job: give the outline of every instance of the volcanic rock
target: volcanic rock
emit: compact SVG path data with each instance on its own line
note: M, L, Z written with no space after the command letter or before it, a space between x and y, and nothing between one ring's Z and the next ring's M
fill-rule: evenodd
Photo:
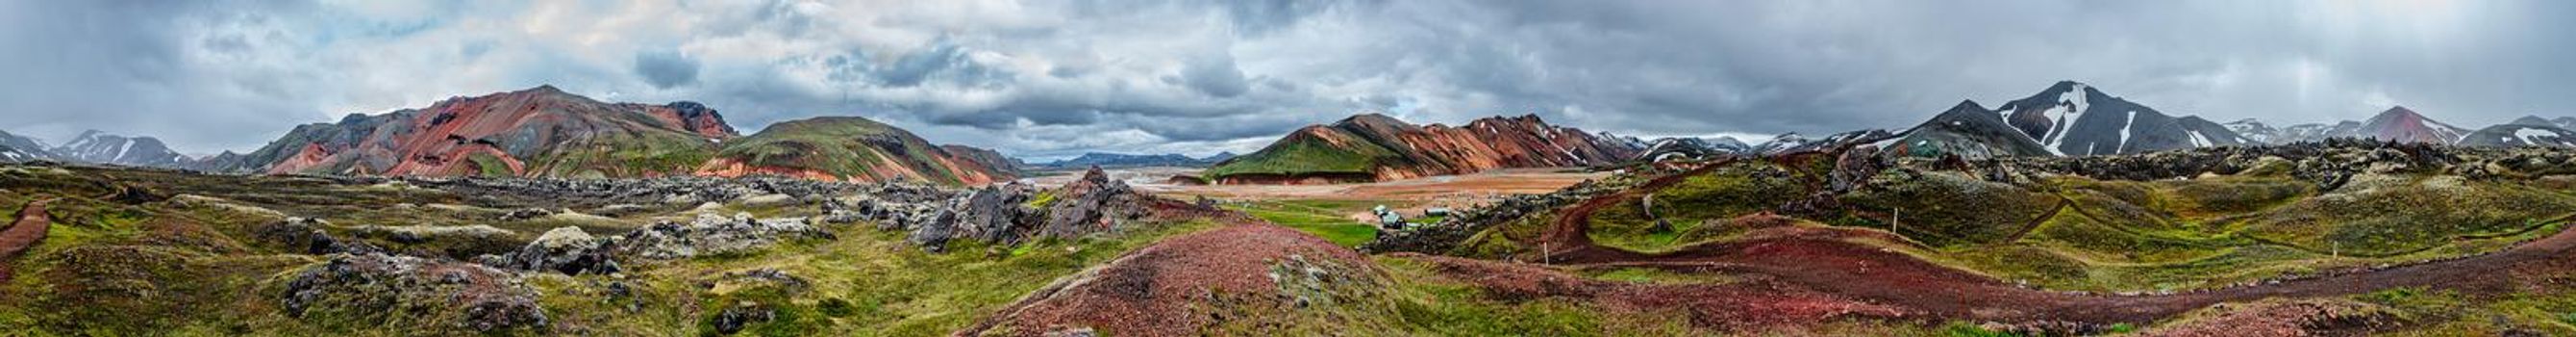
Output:
M537 303L537 294L509 272L473 263L446 262L410 257L379 254L333 254L327 262L301 269L286 284L280 299L288 315L300 318L328 318L335 320L321 324L383 324L423 317L445 320L429 326L368 326L377 329L399 329L424 333L437 331L492 332L525 329L542 332L547 322L544 311Z
M1143 201L1147 197L1135 191L1123 181L1108 178L1103 171L1095 167L1085 172L1083 177L1057 190L1057 200L1048 207L1046 221L1039 228L1039 235L1054 237L1071 237L1110 230L1120 223L1144 216Z
M753 251L786 241L797 239L831 239L835 237L832 233L806 224L803 219L755 219L747 213L738 213L731 217L708 214L701 214L687 225L665 220L643 229L620 236L618 242L612 245L619 253L650 259L676 259Z
M589 274L613 274L622 270L610 255L610 246L618 242L595 238L577 227L566 226L550 230L518 251L498 256L486 256L484 263L498 267L525 270L550 270L570 275Z

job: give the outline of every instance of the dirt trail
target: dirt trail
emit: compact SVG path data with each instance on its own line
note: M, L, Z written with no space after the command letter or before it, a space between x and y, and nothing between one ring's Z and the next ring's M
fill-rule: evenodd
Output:
M1905 254L1848 240L1873 237L1890 240L1884 232L1842 228L1779 228L1761 231L1760 239L1692 245L1669 252L1649 254L1593 244L1587 235L1593 210L1613 206L1630 194L1660 188L1723 164L1661 178L1617 194L1594 198L1566 209L1541 238L1543 244L1554 247L1544 260L1566 265L1644 267L1674 270L1768 275L1777 281L1823 293L1901 307L1939 318L2013 322L2064 321L2098 323L2145 323L2221 302L2247 301L2268 297L2311 297L2348 295L2395 287L2426 287L2475 294L2505 294L2520 290L2556 287L2576 268L2576 231L2563 232L2487 255L2240 287L2160 295L2108 295L2028 289L1967 271L1934 264Z
M15 260L28 249L39 243L48 233L51 223L50 218L44 209L53 199L30 201L20 212L18 219L10 226L5 229L0 229L0 283L13 279Z
M1124 335L1157 336L1183 336L1204 333L1203 328L1224 322L1224 318L1195 314L1230 305L1274 305L1299 306L1303 304L1262 302L1285 300L1261 295L1281 292L1275 267L1292 260L1314 264L1299 265L1309 278L1326 273L1320 265L1359 268L1370 263L1366 256L1311 235L1246 217L1219 228L1168 238L1128 253L1112 261L1056 281L955 335L966 336L989 335L1038 336L1084 328ZM1372 280L1379 272L1365 268L1330 271L1331 275L1358 280Z

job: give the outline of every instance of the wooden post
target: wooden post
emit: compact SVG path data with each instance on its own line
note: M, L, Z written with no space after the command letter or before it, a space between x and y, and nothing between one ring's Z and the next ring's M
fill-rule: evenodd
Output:
M1551 247L1552 243L1544 242L1542 244L1542 264L1545 265L1552 264L1552 251Z

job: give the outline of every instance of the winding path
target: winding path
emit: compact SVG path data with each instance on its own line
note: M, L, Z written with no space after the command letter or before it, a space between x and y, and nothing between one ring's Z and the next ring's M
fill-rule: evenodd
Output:
M16 259L42 240L48 233L51 223L46 207L53 199L30 201L26 204L13 224L5 229L0 229L0 283L13 279Z

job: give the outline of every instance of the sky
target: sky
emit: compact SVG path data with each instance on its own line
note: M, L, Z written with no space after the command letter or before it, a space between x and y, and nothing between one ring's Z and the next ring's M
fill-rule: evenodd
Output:
M2038 92L2058 80L2077 80L2167 113L2227 121L2256 117L2274 125L2361 119L2397 104L2464 128L2496 124L2523 115L2576 116L2576 37L2576 1L1502 1L1466 0L1336 1L687 1L382 1L376 0L250 1L0 0L0 126L1 130L59 140L88 129L160 137L187 154L253 150L297 125L426 106L438 100L551 85L603 101L658 103L685 100L706 103L747 134L775 122L818 116L863 116L907 128L935 142L973 145L1039 161L1089 152L1209 154L1252 151L1296 128L1374 111L1418 123L1457 124L1485 116L1535 114L1552 123L1630 135L1762 135L1908 127L1964 99L1992 105Z

